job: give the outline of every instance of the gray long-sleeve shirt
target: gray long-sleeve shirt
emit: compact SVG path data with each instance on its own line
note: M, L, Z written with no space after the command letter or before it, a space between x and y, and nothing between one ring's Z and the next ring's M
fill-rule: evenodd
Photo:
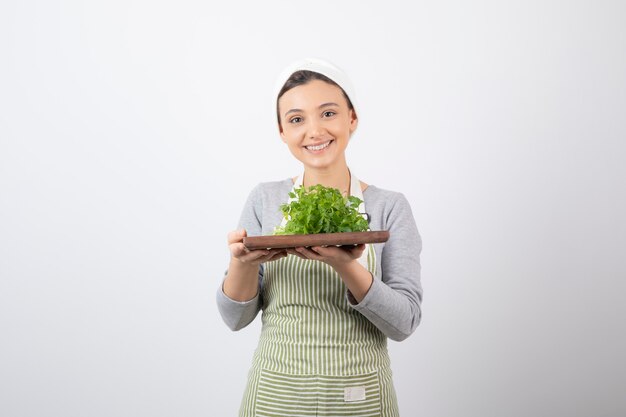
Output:
M368 319L389 338L398 341L406 339L415 330L421 319L421 303L422 297L420 257L422 244L409 203L403 194L379 188L370 184L363 193L366 211L370 216L370 230L389 230L390 236L387 242L374 245L377 260L374 281L364 298L357 304L347 291L348 304ZM246 229L248 236L269 235L281 223L282 215L279 206L286 203L293 184L292 178L280 181L260 183L251 192L244 206L238 227ZM238 330L251 323L262 308L263 275L264 269L263 263L259 269L259 290L256 297L248 301L242 302L233 300L224 294L221 284L217 291L217 305L224 322L233 330Z

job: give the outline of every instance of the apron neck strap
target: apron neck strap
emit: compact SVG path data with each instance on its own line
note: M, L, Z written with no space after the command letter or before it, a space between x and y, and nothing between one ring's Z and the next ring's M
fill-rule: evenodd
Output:
M348 167L348 169L350 176L350 184L349 195L357 197L363 201L363 196L360 184L360 182L356 176L352 172ZM297 178L294 184L293 189L303 186L304 174L305 173L301 173Z

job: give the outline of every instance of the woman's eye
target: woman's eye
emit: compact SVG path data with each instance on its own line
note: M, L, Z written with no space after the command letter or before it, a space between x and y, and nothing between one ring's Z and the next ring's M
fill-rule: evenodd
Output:
M291 119L288 121L291 123L298 123L302 120L301 119L300 117L295 117Z
M323 113L325 117L330 117L336 114L334 111L327 111Z

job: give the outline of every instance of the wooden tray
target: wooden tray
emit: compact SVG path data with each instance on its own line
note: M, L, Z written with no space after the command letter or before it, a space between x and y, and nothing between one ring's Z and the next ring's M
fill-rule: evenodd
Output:
M243 238L243 243L246 248L250 250L263 249L271 249L301 247L322 246L332 246L353 245L367 243L379 243L386 242L389 237L389 231L368 231L366 232L321 233L319 234L295 235L260 236L246 237Z

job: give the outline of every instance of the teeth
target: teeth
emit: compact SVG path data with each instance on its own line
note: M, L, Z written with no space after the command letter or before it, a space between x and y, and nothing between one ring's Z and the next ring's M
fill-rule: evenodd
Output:
M310 150L317 151L325 148L330 145L330 141L329 141L325 143L317 146L307 146L305 147Z

